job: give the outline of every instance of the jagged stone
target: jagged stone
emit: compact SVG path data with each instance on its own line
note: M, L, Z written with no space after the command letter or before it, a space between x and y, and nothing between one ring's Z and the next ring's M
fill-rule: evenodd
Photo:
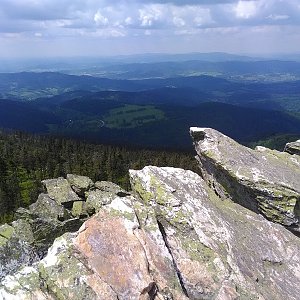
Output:
M71 215L69 211L65 209L63 205L59 204L54 200L50 198L47 194L40 194L38 197L37 201L29 206L29 210L33 216L46 219L59 220L63 220L70 219Z
M180 289L180 284L176 272L173 267L172 259L165 245L157 224L154 221L149 232L139 228L139 221L133 208L133 198L116 197L111 204L106 206L96 215L85 223L77 233L65 235L55 240L46 257L34 266L31 273L34 278L32 286L28 272L22 270L14 276L6 277L2 283L17 287L13 289L0 285L0 295L4 295L4 300L14 299L17 295L23 295L24 300L29 298L43 292L47 299L48 295L53 295L55 299L113 299L117 300L146 299L187 299ZM37 277L43 284L39 290L36 289ZM30 280L29 284L25 287L19 283ZM141 215L146 214L140 211L144 208L138 207Z
M20 295L25 299L39 299L36 295L43 295L44 299L72 299L81 300L90 299L141 300L146 299L159 300L164 299L181 300L188 299L227 300L246 299L298 300L300 290L300 240L281 225L273 223L228 199L222 201L198 174L186 170L170 168L146 167L140 171L130 171L133 192L135 196L115 197L110 204L102 206L97 214L84 223L77 233L65 234L56 240L50 248L46 257L29 268L22 269L11 276L6 276L0 286L0 294L4 300L16 299Z
M21 219L28 220L28 221L34 218L34 217L31 211L27 209L21 207L17 209L14 215L14 219L16 220Z
M86 199L87 211L90 212L98 212L101 208L103 205L107 205L108 204L112 201L114 197L117 197L115 195L110 193L104 192L100 190L94 190L87 193L87 201Z
M76 217L81 218L89 216L86 208L86 202L84 201L77 201L75 202L74 202L72 207L72 211L71 211L73 216Z
M34 236L36 252L38 253L39 257L44 257L46 254L48 249L53 243L56 238L67 232L74 232L78 230L84 221L80 219L76 218L66 220L62 222L60 221L54 221L54 220L38 218L33 222L32 227Z
M67 180L71 186L74 191L79 195L82 196L84 196L86 191L87 191L94 186L94 184L92 180L88 177L87 176L83 176L71 174L67 174Z
M123 198L117 197L108 205L103 207L96 216L85 223L75 241L75 244L79 250L87 259L89 265L92 266L94 273L89 279L95 291L97 287L103 286L105 290L108 289L115 293L114 297L121 300L130 299L149 299L139 297L146 296L151 296L155 298L159 291L167 290L177 299L186 299L183 293L180 289L180 284L175 271L172 265L172 259L165 246L157 224L153 224L152 231L148 233L144 230L140 228L140 224L133 207L133 198ZM102 292L98 294L99 300Z
M300 155L300 140L297 140L297 141L289 143L286 144L284 151L288 153L294 155L292 154Z
M0 226L0 246L4 245L12 236L14 232L14 228L11 226L7 224L4 224Z
M229 197L234 201L255 212L263 215L268 219L286 226L295 231L299 231L300 201L300 157L267 149L263 147L259 147L255 150L250 149L239 144L233 140L217 131L209 128L191 128L191 135L193 138L202 174L205 180L221 198Z
M13 222L11 226L7 224L0 226L0 280L7 275L15 273L20 267L32 264L33 262L38 260L38 256L34 249L33 240L33 235L30 224L23 220L20 220Z
M46 188L48 194L50 198L54 200L59 204L72 202L76 201L80 201L81 199L72 189L68 181L68 180L65 179L61 177L60 177L56 179L50 179L42 181L42 182Z
M15 216L17 219L10 225L6 224L0 227L0 278L8 274L13 274L16 270L22 266L29 266L34 262L45 256L49 247L50 247L56 238L67 232L73 232L79 229L84 221L73 217L71 213L62 205L52 199L46 194L40 194L36 202L30 205L28 209L22 208L18 209Z
M22 266L28 266L46 255L49 247L53 244L54 240L66 232L74 232L78 230L84 221L77 218L69 219L64 221L60 221L56 219L44 218L33 218L31 219L19 219L13 222L12 226L5 224L0 227L0 278L8 274L12 274L13 273ZM2 226L5 230L1 230Z
M28 244L33 245L35 241L34 235L31 224L25 220L21 219L19 219L17 220L12 222L12 226L19 237L28 243Z
M77 300L82 299L91 300L96 299L96 295L86 282L86 277L91 275L92 271L86 266L84 257L77 253L74 247L73 242L74 235L68 233L55 240L53 246L49 249L48 254L37 266L41 279L44 283L49 293L55 296L55 299L72 299Z
M114 198L118 197L117 196L121 197L125 197L131 194L127 192L121 188L117 185L113 183L105 181L99 181L95 183L95 190L92 190L86 193L86 203L87 211L90 212L98 212L104 204L105 205L106 205L112 202Z
M78 230L84 221L77 218L67 219L63 221L59 221L56 214L53 214L53 219L46 217L42 217L24 210L28 212L21 215L27 218L15 220L11 226L7 224L0 226L0 279L9 274L13 274L18 269L23 266L29 266L33 263L46 255L49 247L53 244L54 240L66 232L74 232ZM40 204L42 207L42 200L47 199L44 197L40 197ZM30 214L30 218L26 217Z
M180 275L182 284L190 299L270 299L274 300L289 299L297 299L300 292L300 259L299 255L300 247L300 240L282 226L273 223L233 202L227 198L222 201L207 185L200 176L189 171L171 168L146 167L140 171L130 171L132 187L138 197L142 199L144 205L151 206L155 212L155 217L159 225L162 236L174 260L174 266Z
M130 195L130 193L129 193L116 184L112 183L113 182L103 181L97 181L95 184L95 186L98 190L112 194L122 197L124 197Z
M48 294L46 290L44 291L40 288L42 287L38 271L35 267L29 266L22 268L18 273L11 275L7 276L0 285L0 299L3 300L34 300L32 299L39 300L55 300L52 295Z

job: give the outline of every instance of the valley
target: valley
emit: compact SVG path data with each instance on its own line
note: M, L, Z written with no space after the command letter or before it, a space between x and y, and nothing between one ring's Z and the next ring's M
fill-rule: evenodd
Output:
M290 136L300 136L300 80L289 80L288 73L297 76L299 62L263 61L238 61L202 62L176 61L172 62L124 63L106 65L107 68L120 68L130 73L133 69L136 75L136 79L107 78L83 75L72 75L56 72L42 72L0 73L0 102L1 110L0 127L39 133L84 139L99 143L145 147L160 149L192 150L192 146L187 133L190 126L211 127L221 131L244 144L253 146L266 140L269 146L273 139L282 139L282 145L289 141ZM198 67L205 71L204 65L211 70L212 65L226 72L226 76L176 76L179 65L192 73L193 67ZM264 72L275 76L286 73L286 81L259 80ZM145 79L143 75L151 70L166 71L165 75L158 78L153 74L148 73L149 78ZM248 76L255 76L256 80L241 79ZM240 75L240 81L233 78L232 74Z

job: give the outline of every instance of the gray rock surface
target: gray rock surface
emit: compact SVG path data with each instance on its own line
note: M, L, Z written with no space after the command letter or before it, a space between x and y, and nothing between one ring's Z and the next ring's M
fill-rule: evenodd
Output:
M85 192L92 188L94 185L93 181L88 177L87 176L83 176L71 174L67 174L67 180L71 186L71 187L78 195L83 196L85 195Z
M38 197L37 201L29 206L29 210L32 215L39 218L49 219L56 220L65 220L71 218L70 214L67 209L65 209L62 205L57 203L56 201L52 199L46 194L41 193Z
M68 180L61 178L53 179L44 181L48 194L41 193L36 202L30 205L27 209L23 208L19 208L15 215L16 220L10 225L6 224L0 226L0 278L12 274L18 269L23 266L28 266L44 257L47 253L48 249L53 243L55 239L67 232L73 232L77 231L86 219L92 214L103 205L108 203L108 199L112 200L121 189L118 185L99 183L101 190L97 189L89 177L68 174ZM96 200L100 202L90 203L87 207L85 193L97 193L101 193ZM105 192L102 190L104 185L107 187ZM75 191L79 192L76 195ZM89 207L89 212L86 208ZM104 198L102 202L101 197Z
M22 220L14 221L11 225L5 224L0 226L0 280L9 274L15 273L21 266L26 265L30 265L39 259L34 247L33 244L34 239L30 224Z
M230 138L215 130L208 128L191 128L191 135L193 139L203 177L210 187L222 198L230 198L234 201L255 212L263 215L268 219L286 226L295 231L299 231L300 201L300 157L298 156L271 150L263 147L259 147L255 150L250 149L239 144Z
M95 190L92 190L86 193L87 200L86 201L86 206L87 211L94 211L98 212L104 204L105 205L110 204L112 201L116 196L124 197L129 195L131 194L127 192L114 183L106 181L99 181L95 183Z
M270 222L258 215L225 198L221 202L220 199L197 174L185 170L169 168L146 167L141 171L130 171L133 189L146 205L150 206L154 209L157 221L160 225L162 234L182 279L182 283L190 299L297 299L300 292L300 255L300 240L282 226Z
M0 287L0 297L5 300L16 299L71 299L160 300L208 299L225 300L243 299L278 300L286 299L297 300L300 293L300 240L283 226L276 224L228 199L221 200L200 176L190 171L173 168L146 167L141 171L130 170L131 182L134 196L120 197L116 195L110 203L99 208L98 213L84 223L78 232L68 233L57 239L50 248L46 257L32 265L4 278Z
M286 152L290 154L293 154L300 155L300 140L297 140L297 141L289 143L287 143L285 147L284 152Z
M72 202L76 201L80 201L81 199L72 189L68 181L68 180L65 179L61 177L60 178L54 179L50 179L42 181L47 191L47 193L51 199L55 200L58 204Z

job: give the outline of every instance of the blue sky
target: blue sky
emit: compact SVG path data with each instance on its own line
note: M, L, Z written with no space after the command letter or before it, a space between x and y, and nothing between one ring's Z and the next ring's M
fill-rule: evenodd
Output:
M211 52L218 51L247 54L300 53L300 0L256 0L252 1L222 0L189 0L165 1L155 0L129 1L121 0L112 1L104 0L0 0L0 57L92 56L161 52L173 53L196 52Z

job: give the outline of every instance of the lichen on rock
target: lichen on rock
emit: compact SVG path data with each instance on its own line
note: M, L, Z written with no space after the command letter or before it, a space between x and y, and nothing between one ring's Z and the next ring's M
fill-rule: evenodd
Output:
M71 187L78 195L83 196L84 196L85 192L92 188L94 185L93 181L88 177L87 176L83 176L72 174L67 174L67 180L69 183Z
M45 187L50 198L54 200L59 204L76 201L80 201L81 200L79 196L73 191L67 179L60 177L61 178L54 179L50 179L42 181Z
M239 144L233 140L217 131L209 128L191 128L190 132L193 139L203 178L215 192L222 198L230 198L234 201L255 212L264 215L267 219L281 224L295 231L299 231L299 213L294 207L298 207L300 199L300 157L259 147L255 150L250 149Z
M300 271L300 257L296 254L300 249L300 244L298 238L279 225L275 225L262 217L234 203L229 199L221 200L200 176L189 171L170 168L145 167L142 171L130 171L132 187L138 197L146 196L142 203L148 203L154 210L167 246L174 260L174 265L181 277L181 283L190 299L223 299L226 292L228 299L282 299L286 297L297 300L298 284L300 278L297 274L292 283L289 279ZM161 192L156 187L160 184L163 191L168 191L167 201L163 202L159 200ZM182 203L178 207L174 207L171 203ZM179 210L181 217L176 217ZM276 273L271 272L276 268ZM138 186L137 192L134 187ZM288 258L285 253L289 253Z

